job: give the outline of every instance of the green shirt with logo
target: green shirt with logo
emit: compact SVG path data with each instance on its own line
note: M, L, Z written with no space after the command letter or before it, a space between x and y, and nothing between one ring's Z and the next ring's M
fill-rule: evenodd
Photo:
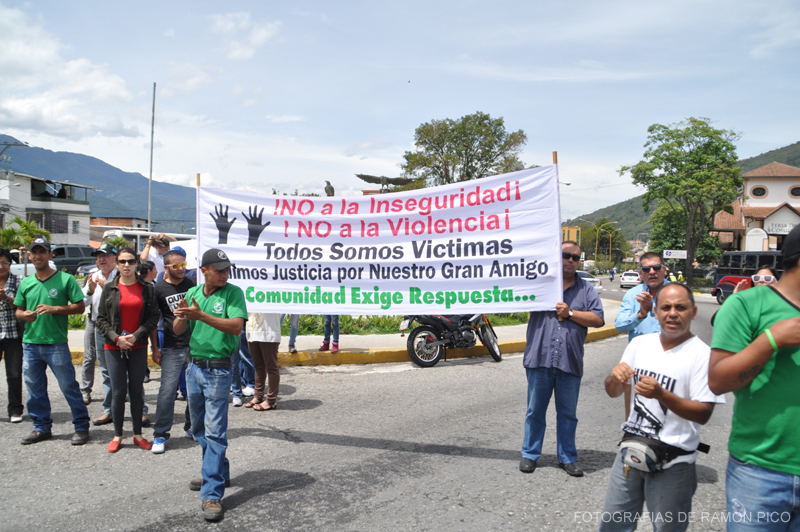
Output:
M729 451L735 458L760 467L793 475L800 475L800 395L797 390L800 385L800 347L786 347L778 350L766 363L755 378L746 386L733 392L735 399L729 445ZM737 353L743 350L768 328L780 321L800 316L800 309L771 287L759 286L734 294L725 301L715 319L712 348Z
M36 275L29 276L21 281L15 300L14 305L25 310L35 310L39 304L54 306L64 306L84 300L84 294L72 275L65 272L58 271L47 279L41 282ZM41 314L32 322L26 322L23 339L23 343L50 345L68 342L68 316L61 314Z
M203 290L204 284L189 289L186 295L187 304L192 305L192 297L197 303L203 312L218 318L242 318L246 321L248 317L244 294L240 287L228 283L206 297ZM200 321L189 321L191 329L190 351L192 356L198 359L206 359L222 358L232 355L239 346L240 336L226 333Z

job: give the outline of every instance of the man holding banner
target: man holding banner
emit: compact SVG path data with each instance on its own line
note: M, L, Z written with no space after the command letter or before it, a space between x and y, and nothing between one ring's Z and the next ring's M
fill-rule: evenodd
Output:
M174 312L173 330L176 335L182 334L189 324L191 328L190 355L186 374L193 433L202 449L202 478L190 481L190 489L200 491L204 519L218 522L223 516L221 501L226 486L230 485L229 463L226 457L227 439L228 401L231 384L231 355L238 349L240 333L248 316L243 291L238 287L228 283L231 265L227 255L221 249L211 248L202 255L201 270L206 282L189 290Z
M577 464L577 452L575 441L577 422L576 412L583 367L584 345L589 327L601 327L604 323L603 307L595 289L576 275L581 251L576 242L567 241L562 244L563 301L556 303L556 311L543 311L531 312L527 332L527 343L523 361L528 381L528 405L525 423L522 457L519 468L524 473L534 472L541 453L546 424L546 414L551 397L555 391L557 419L557 442L559 466L571 476L582 477L584 472Z

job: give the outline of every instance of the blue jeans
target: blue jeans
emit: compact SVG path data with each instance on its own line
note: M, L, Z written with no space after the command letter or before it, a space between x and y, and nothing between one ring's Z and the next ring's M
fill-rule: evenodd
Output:
M52 428L51 406L47 390L47 382L46 370L48 365L56 378L60 388L71 409L75 431L89 431L89 417L87 407L83 402L79 386L76 380L70 351L67 343L48 345L23 343L23 376L28 392L27 409L35 430L44 433L50 433Z
M800 476L793 475L764 468L741 461L730 455L726 473L726 484L728 532L752 531L771 532L800 532Z
M112 397L111 381L107 366L104 346L105 342L105 338L95 326L94 331L96 355L102 378L103 400L102 405L104 413L111 415Z
M323 315L324 321L324 341L327 342L330 340L331 334L331 329L333 329L333 343L338 343L339 339L339 315Z
M557 451L559 463L571 463L577 461L577 452L575 442L576 429L578 420L576 414L581 378L554 368L526 368L528 387L528 404L522 449L522 456L536 461L540 458L546 426L546 414L554 389L557 415Z
M247 340L246 331L243 329L240 336L240 343L239 347L240 353L240 361L239 366L240 376L240 380L243 387L255 387L255 367L249 348Z
M227 368L200 368L193 363L189 363L187 369L188 404L191 416L191 427L195 438L202 448L202 474L201 500L222 499L225 487L225 481L230 478L229 463L226 457L229 391L231 386L231 370Z
M162 350L161 371L161 381L157 399L156 419L154 429L154 438L162 438L169 439L169 432L173 424L176 395L175 391L178 384L189 348L166 349Z
M617 453L610 475L599 530L603 532L626 532L635 530L637 525L637 516L642 514L643 506L646 500L654 532L686 531L691 520L692 498L697 486L696 467L694 463L678 463L665 470L654 473L648 473L631 468L626 475L622 461L621 453Z
M299 314L290 314L290 333L289 346L295 346L296 338L298 334L299 326ZM282 324L286 314L282 314L280 320Z

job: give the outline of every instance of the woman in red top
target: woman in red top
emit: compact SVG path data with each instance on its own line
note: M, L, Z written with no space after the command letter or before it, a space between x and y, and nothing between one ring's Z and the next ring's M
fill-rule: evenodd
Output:
M111 379L112 397L112 415L115 435L107 450L112 453L119 450L122 441L125 400L129 392L134 443L146 450L151 449L151 444L142 436L143 384L147 368L147 344L150 333L156 329L160 315L153 285L142 280L136 275L137 257L130 247L121 247L117 256L118 275L104 287L98 311L97 327L105 338L106 365Z

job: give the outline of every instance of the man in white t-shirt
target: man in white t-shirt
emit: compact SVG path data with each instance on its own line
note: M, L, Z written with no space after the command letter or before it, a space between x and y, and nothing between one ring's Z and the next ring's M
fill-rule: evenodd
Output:
M601 531L634 531L646 500L654 531L686 530L693 497L697 484L695 463L700 442L700 427L710 419L715 403L724 403L724 397L713 395L708 386L709 346L691 333L690 326L697 313L692 292L684 284L672 283L662 287L655 303L655 312L662 332L637 336L628 345L620 362L604 382L609 397L618 397L633 385L630 415L622 427L624 434L622 448L612 467L600 527ZM654 451L655 459L650 462L632 448L626 449L626 443L645 445Z
M150 236L140 254L140 261L150 261L154 263L159 274L164 273L164 264L163 255L170 250L170 243L176 241L175 238L160 232L158 235Z

